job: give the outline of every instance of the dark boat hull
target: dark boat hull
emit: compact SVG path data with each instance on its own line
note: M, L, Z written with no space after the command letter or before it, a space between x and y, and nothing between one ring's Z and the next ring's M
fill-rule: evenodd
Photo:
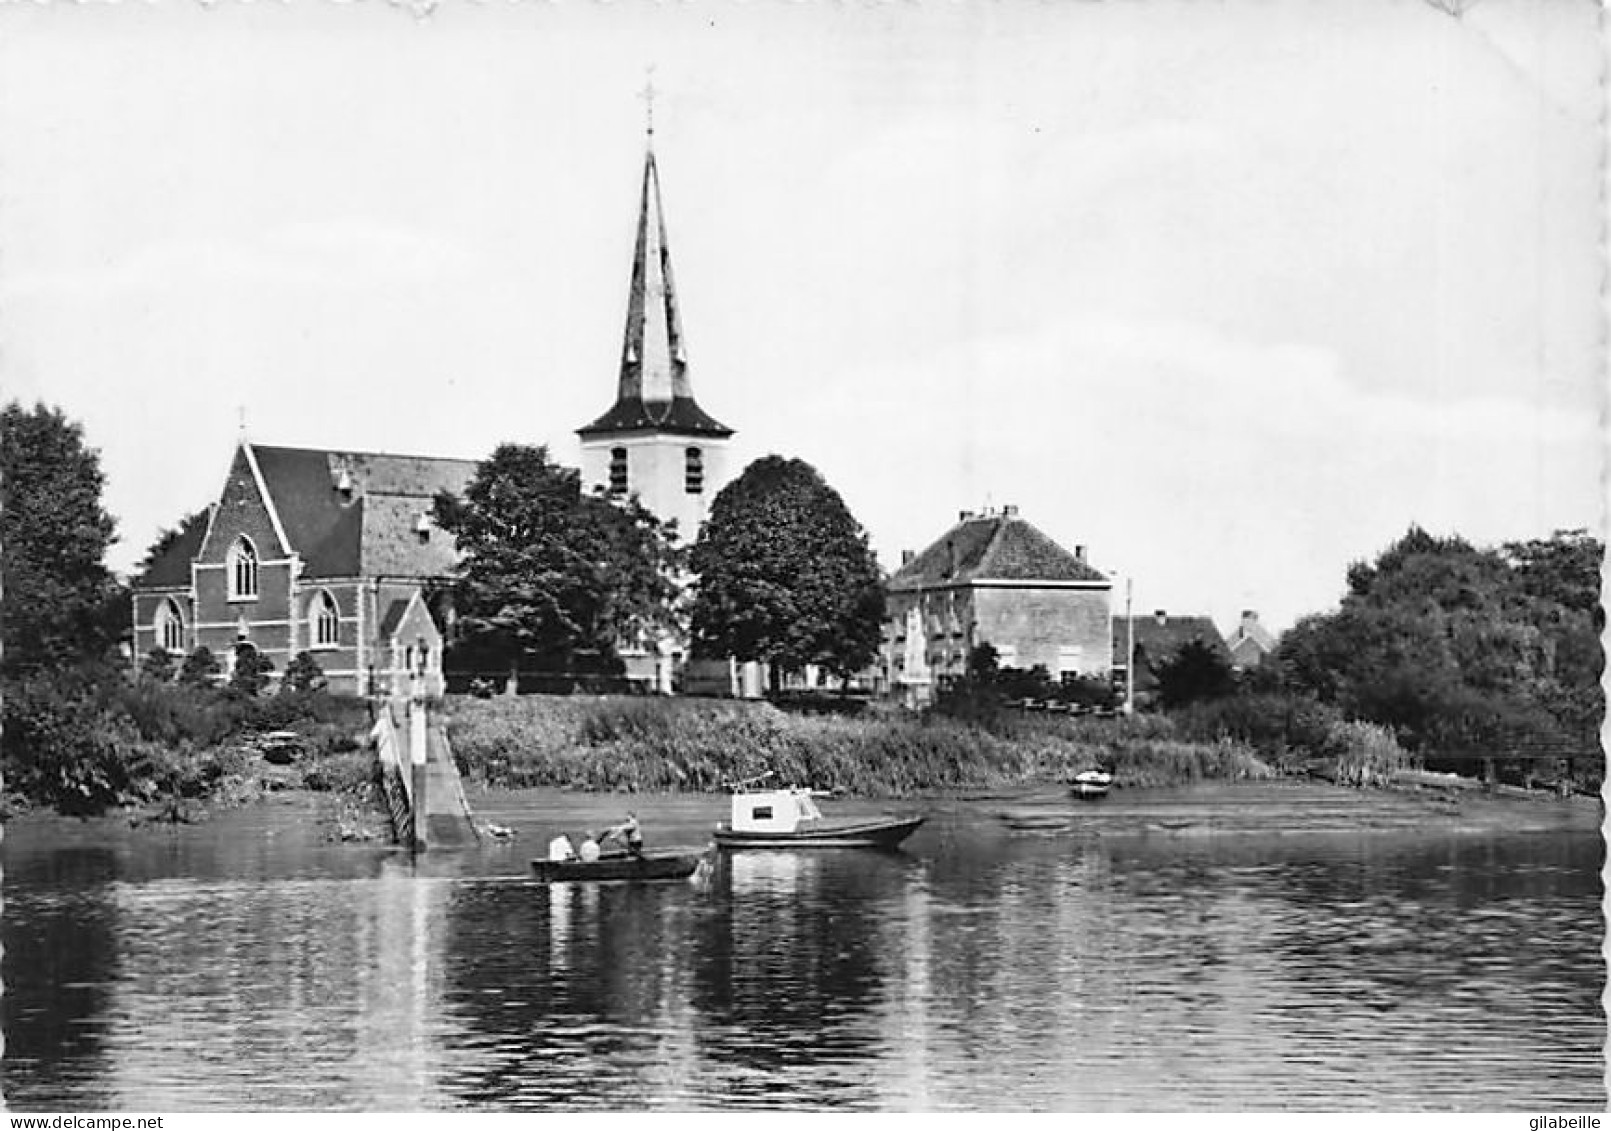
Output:
M727 824L719 825L714 835L718 847L729 849L893 848L913 833L924 821L922 815L861 821L825 821L813 823L811 827L790 833L733 831Z
M591 862L578 860L558 861L535 859L530 862L534 876L540 882L593 882L671 880L686 878L695 872L703 854L699 852L659 852L635 857L624 854L606 856Z

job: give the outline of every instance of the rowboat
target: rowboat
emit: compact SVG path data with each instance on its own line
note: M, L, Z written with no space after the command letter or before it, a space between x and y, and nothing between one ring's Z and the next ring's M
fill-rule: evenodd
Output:
M1071 791L1075 797L1086 799L1098 799L1106 796L1112 784L1113 774L1100 769L1088 769L1075 775L1071 784Z
M640 857L623 852L604 855L593 861L574 859L561 860L533 859L531 865L535 879L541 882L584 882L672 880L686 878L696 871L704 855L702 850L687 849L644 852Z
M736 788L731 799L731 819L718 825L714 834L717 846L727 849L792 849L869 848L892 849L924 823L922 814L891 814L869 819L824 819L811 790L793 787L761 791L747 790L743 784Z

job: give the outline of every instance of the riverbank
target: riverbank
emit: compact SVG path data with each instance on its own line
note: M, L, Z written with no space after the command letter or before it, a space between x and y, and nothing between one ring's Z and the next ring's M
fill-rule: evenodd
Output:
M1094 803L1074 801L1064 789L1026 788L979 794L952 791L899 800L845 797L822 802L835 817L870 816L893 809L922 811L929 820L903 848L903 855L923 859L959 837L982 846L1029 838L1095 839L1168 854L1209 851L1256 859L1277 841L1353 842L1362 836L1384 845L1440 836L1589 836L1601 829L1603 810L1599 797L1465 793L1453 798L1409 790L1361 789L1305 779L1281 779L1133 789ZM273 861L291 853L341 873L379 866L375 859L408 861L406 852L390 844L383 816L341 795L292 788L262 793L240 805L207 809L189 826L133 821L126 812L81 819L38 810L11 818L4 824L7 875L11 853L46 845L122 855L167 844L185 860ZM578 836L618 822L629 807L637 814L652 845L705 844L714 825L728 815L725 796L680 792L623 795L547 788L508 789L471 786L467 794L478 825L496 824L511 831L505 839L488 838L469 850L436 850L419 859L425 875L525 876L527 860L558 832Z
M1276 772L1243 743L1181 741L1165 717L1102 719L1004 713L986 724L880 707L854 717L791 714L764 702L600 696L533 696L449 699L442 708L455 757L466 780L485 786L511 788L547 787L600 792L725 792L726 783L771 772L779 780L862 797L893 798L937 792L1062 785L1082 770L1101 765L1112 770L1118 790L1211 780L1263 780Z

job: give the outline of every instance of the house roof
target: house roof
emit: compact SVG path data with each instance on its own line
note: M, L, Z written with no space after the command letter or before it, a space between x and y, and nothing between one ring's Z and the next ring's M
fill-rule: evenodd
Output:
M135 580L135 584L144 588L187 588L191 582L190 563L199 552L207 529L209 513L205 508L182 522L171 542Z
M1226 639L1227 646L1233 648L1237 647L1245 642L1251 642L1264 652L1272 651L1275 646L1275 637L1256 620L1245 617Z
M733 432L703 411L696 403L691 386L662 207L657 165L652 149L646 153L616 399L610 410L578 431L581 436L647 430L696 436L727 437Z
M407 612L411 602L411 598L398 598L391 601L381 619L378 636L383 641L390 640L397 630Z
M1152 615L1129 617L1134 624L1134 639L1137 651L1157 660L1172 654L1190 641L1199 640L1208 645L1229 662L1230 654L1225 642L1211 617L1196 615ZM1128 644L1125 616L1117 616L1112 619L1114 656L1125 657Z
M894 573L888 584L891 590L909 590L985 580L1109 583L1107 577L1074 554L1069 552L1017 514L1013 507L982 515L965 514L957 524Z

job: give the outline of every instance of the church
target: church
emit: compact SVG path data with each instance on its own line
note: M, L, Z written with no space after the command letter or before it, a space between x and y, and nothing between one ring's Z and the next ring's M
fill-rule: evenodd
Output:
M195 520L187 523L133 583L133 643L139 658L159 649L179 657L204 646L230 671L243 653L255 650L281 673L300 651L312 654L335 692L364 695L402 690L413 672L423 672L426 694L439 695L445 688L442 659L452 613L447 593L458 558L453 540L431 517L432 500L439 491L461 493L477 471L475 460L266 446L241 439L215 501ZM615 399L605 412L578 430L583 486L623 498L635 495L658 519L675 520L682 542L692 542L727 474L728 443L735 432L702 410L692 394L650 126L646 151ZM644 686L669 691L681 644L667 640L626 653L627 677Z

